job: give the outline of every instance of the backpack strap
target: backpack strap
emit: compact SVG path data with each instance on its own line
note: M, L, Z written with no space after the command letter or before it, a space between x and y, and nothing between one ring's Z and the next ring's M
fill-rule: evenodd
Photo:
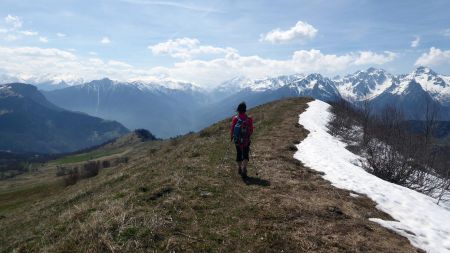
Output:
M247 121L249 117L248 118L247 114L244 114L245 118L243 119L241 119L240 115L238 113L236 117L237 117L237 118L243 120L241 121Z

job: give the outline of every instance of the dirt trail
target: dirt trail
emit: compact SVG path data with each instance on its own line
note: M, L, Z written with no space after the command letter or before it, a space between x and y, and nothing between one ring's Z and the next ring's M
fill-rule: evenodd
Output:
M303 140L307 135L307 131L297 124L299 115L307 106L302 99L293 99L264 106L266 112L277 111L277 115L264 114L257 109L255 114L256 126L256 133L261 125L258 121L261 116L270 117L270 121L279 122L255 137L252 148L254 156L250 166L250 174L256 183L242 190L245 202L255 206L259 209L255 217L255 230L248 233L257 233L258 228L263 228L270 233L278 232L280 243L278 249L272 247L273 251L282 250L292 252L418 252L406 239L368 220L371 217L389 219L388 215L375 208L375 203L366 197L351 197L348 191L337 189L321 178L320 174L305 167L292 157L295 151L295 144ZM254 173L259 170L258 177ZM234 173L234 168L228 168ZM270 183L268 187L263 186Z

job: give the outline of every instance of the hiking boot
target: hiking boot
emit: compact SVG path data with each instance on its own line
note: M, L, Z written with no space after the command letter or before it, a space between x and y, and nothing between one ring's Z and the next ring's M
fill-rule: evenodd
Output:
M245 166L242 170L241 174L240 174L243 179L247 179L248 178L247 174L247 170Z

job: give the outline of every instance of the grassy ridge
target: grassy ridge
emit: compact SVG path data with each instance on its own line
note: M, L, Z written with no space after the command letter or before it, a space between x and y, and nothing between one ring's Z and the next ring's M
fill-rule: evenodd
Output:
M349 192L335 188L321 178L320 174L302 166L294 157L295 145L308 135L298 123L298 116L307 106L308 99L299 98L273 102L253 109L250 113L255 119L255 134L252 141L252 153L249 168L250 180L244 182L237 174L234 158L234 147L229 139L229 119L219 122L200 132L161 142L148 142L133 147L133 151L127 154L130 158L130 162L100 172L98 176L80 182L44 198L36 197L31 209L25 206L5 215L0 221L0 250L24 252L228 252L311 252L417 252L407 240L367 220L367 217L390 218L375 208L375 204L367 198L354 198L349 196Z

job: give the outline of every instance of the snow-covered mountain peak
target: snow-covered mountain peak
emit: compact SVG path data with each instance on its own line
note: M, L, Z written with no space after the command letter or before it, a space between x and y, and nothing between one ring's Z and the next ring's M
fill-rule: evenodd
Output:
M303 78L306 80L310 82L311 87L315 87L311 84L314 83L320 86L320 84L322 84L333 85L334 87L334 82L330 79L327 77L322 76L321 74L315 73L314 74L310 74Z
M400 86L408 85L413 81L417 82L422 88L422 89L428 93L438 101L445 104L450 104L450 78L447 76L439 75L428 67L420 66L410 74L400 78ZM401 91L406 90L406 87L400 87L396 91Z
M336 88L332 80L319 74L310 74L306 76L298 79L292 82L285 88L293 91L299 96L308 96L312 97L326 101L335 101L340 99L339 91Z
M114 80L108 78L104 78L99 80L94 80L85 84L76 86L80 89L86 88L90 90L99 91L99 90L106 91L113 91L119 89L126 89L133 88L142 92L150 91L151 92L167 92L175 90L188 92L193 91L201 91L201 88L195 85L190 83L167 79L163 80L150 80L142 81L138 80L129 82L122 82Z
M23 75L13 76L6 74L0 74L0 84L13 83L23 83L35 85L38 89L43 90L53 90L67 87L70 85L76 85L84 83L84 81L82 78L71 76L57 76L49 74L44 75L39 77L35 77L27 75Z
M383 69L379 68L369 67L371 68L369 68L365 71L360 71L363 73L367 73L368 75L377 76L388 75L387 71Z
M300 74L295 74L291 75L285 75L274 77L268 77L260 79L251 79L247 77L243 76L238 76L226 81L222 83L217 87L215 88L215 92L220 93L229 93L238 92L242 90L248 89L250 91L256 92L260 92L277 89L289 84L297 80L304 78L304 76Z
M315 88L321 88L318 86L325 84L323 83L328 84L332 82L329 78L324 78L321 74L313 73L315 74L310 74L306 76L301 76L296 80L292 82L290 82L289 87L304 90L311 90Z
M392 94L401 95L410 95L414 93L421 94L425 91L423 89L422 87L416 80L412 79L413 80L405 79L403 80L401 80L399 84L394 87L392 87L391 92Z
M305 77L304 78L308 80L321 80L325 78L320 74L318 73L313 73L311 74L310 74Z
M169 79L161 79L159 80L145 81L141 81L137 80L129 83L127 84L133 85L137 87L142 90L151 90L155 91L156 90L160 91L169 90L190 91L200 91L203 89L202 88L192 83L175 80Z
M373 98L379 95L385 91L397 82L396 78L382 69L370 68L364 71L358 71L352 75L348 75L341 79L336 81L336 85L341 95L346 99L352 101L360 101Z
M250 82L248 81L252 81L251 79L245 76L237 76L223 83L234 84L240 85Z
M114 89L114 86L119 86L120 84L119 82L111 80L112 79L106 78L102 78L104 79L97 80L93 80L91 81L78 86L76 87L85 88L99 90L99 89L106 90Z
M438 86L445 87L449 85L435 72L429 68L425 67L419 67L409 75L405 78L414 79L424 86L429 86L429 85L433 86L436 85ZM426 89L428 87L424 87L425 90Z
M282 87L296 81L301 79L305 77L304 76L300 74L295 74L291 75L285 75L272 78L267 78L256 80L248 87L253 91L261 91L274 90Z
M377 82L383 82L383 80L388 78L393 76L383 69L379 69L371 67L366 70L358 71L355 73L351 75L347 75L346 78L366 79L369 78Z
M436 76L438 74L432 70L428 67L424 66L420 66L416 68L412 73L412 74L417 76L422 75L432 75Z
M236 77L221 83L217 88L216 86L215 91L221 93L230 93L237 92L244 89L249 87L253 84L254 80L244 76L237 76Z

